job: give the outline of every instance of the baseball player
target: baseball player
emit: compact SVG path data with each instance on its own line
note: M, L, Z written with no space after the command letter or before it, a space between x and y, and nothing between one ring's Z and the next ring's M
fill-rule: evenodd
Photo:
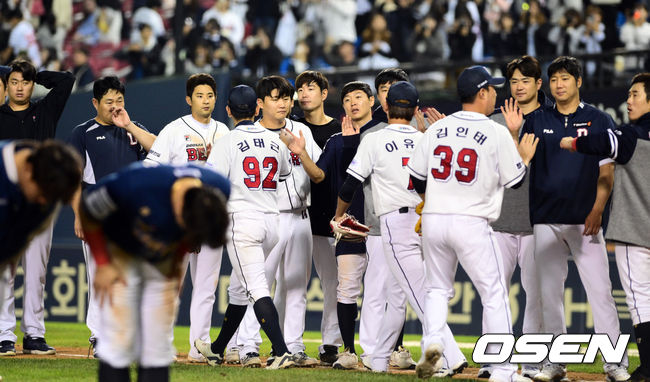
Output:
M605 236L606 239L614 242L617 265L622 285L626 293L626 299L633 323L640 361L640 365L631 375L630 381L641 382L650 381L650 346L648 342L650 338L650 272L648 257L650 245L644 228L648 222L649 203L645 195L650 177L647 166L650 152L650 73L640 73L633 77L627 100L627 107L631 124L621 126L615 130L609 130L605 133L592 134L575 138L565 136L561 141L561 147L571 151L600 156L605 155L615 160L620 166L616 169L609 228Z
M228 255L233 268L229 290L229 303L219 335L213 344L197 339L194 345L212 366L223 363L223 353L229 341L241 323L250 301L258 321L270 340L276 357L269 368L273 369L286 368L295 365L294 356L290 354L280 328L278 314L270 295L265 270L265 259L278 242L279 212L277 196L277 188L285 186L280 182L290 176L291 170L288 151L276 133L253 123L254 116L259 112L258 99L253 89L247 86L239 86L232 89L229 99L236 108L227 108L228 113L237 121L235 129L217 141L206 163L212 168L227 176L232 182L232 195L228 205L230 220L227 245ZM280 94L279 89L274 89L268 97L276 103L290 96Z
M277 276L274 304L277 308L287 347L294 356L297 366L312 366L319 362L306 355L302 336L304 331L306 307L306 290L311 272L312 234L307 207L311 204L310 191L311 187L309 177L303 169L297 156L287 152L292 168L291 174L278 190L279 225L284 228L278 232L278 242L265 260L266 277L269 290ZM317 159L322 151L315 142L308 127L298 122L285 118L291 107L294 90L287 80L279 76L270 76L260 79L257 85L257 97L264 116L255 124L277 134L284 130L304 136L307 143L307 151L310 156ZM237 343L240 347L240 360L243 367L260 367L259 346L262 342L258 325L252 311L247 313L237 333ZM272 364L275 354L272 354L266 364ZM272 96L275 91L279 92L277 98Z
M318 275L323 295L323 308L321 324L321 333L322 343L319 347L319 358L322 364L331 365L336 361L338 350L342 343L336 312L336 292L337 280L334 238L332 237L329 222L334 212L336 204L336 193L330 180L326 178L320 183L311 182L311 199L319 202L310 204L309 211L312 233L313 247L312 254L314 266ZM329 116L324 113L324 103L329 93L329 83L327 79L322 73L309 70L298 75L295 82L299 105L305 116L296 120L310 128L313 138L319 148L324 149L326 143L332 135L341 132L341 125L338 120ZM276 284L276 298L278 295L278 288Z
M446 305L453 294L453 283L457 263L461 264L477 289L483 304L483 333L512 333L507 287L502 274L503 266L499 249L495 244L489 223L499 216L504 187L517 187L525 177L527 165L534 153L536 144L528 134L519 145L520 156L514 141L505 127L489 120L486 116L493 112L496 100L495 86L505 83L505 78L492 78L484 67L474 66L463 71L458 79L457 87L462 105L462 110L438 121L429 128L417 146L407 165L414 187L425 202L422 215L423 252L430 288L426 296L424 313L428 335L423 337L423 355L415 370L418 376L426 378L432 375L438 367L437 363L442 351L442 332L446 322L447 310L438 308ZM516 366L507 364L493 365L490 381L531 381L516 373Z
M611 159L601 156L574 154L561 150L559 143L562 138L603 133L615 127L611 118L593 106L580 102L579 88L582 82L582 68L575 58L563 56L554 60L548 68L551 93L556 103L554 108L549 110L541 109L529 115L523 128L524 133L532 133L541 140L539 149L532 162L530 185L530 217L534 232L535 264L540 287L542 316L542 332L558 335L565 331L564 310L564 284L567 274L567 257L572 254L594 315L595 333L607 333L613 343L617 341L620 331L618 316L613 298L607 256L601 223L607 221L608 200L612 190L614 165ZM624 381L629 379L626 356L621 364L605 364L604 368L609 381ZM533 379L541 381L547 381L562 378L566 372L563 365L547 363Z
M11 71L6 75L8 102L0 107L0 139L30 139L43 140L55 137L57 125L73 86L75 77L70 72L39 71L29 62L22 60L15 60L9 66ZM23 316L21 322L21 331L25 334L23 338L23 352L31 354L54 354L56 350L45 342L44 299L45 279L51 246L54 222L50 227L34 237L21 260L24 272ZM15 268L12 268L10 274L5 274L8 284L4 296L0 296L0 341L10 341L15 343L16 339L14 332L16 325L16 319L14 309L14 290ZM34 101L32 95L35 84L39 84L50 90L45 97Z
M198 250L204 242L214 248L223 244L228 220L226 209L226 200L230 192L230 185L227 179L213 171L194 166L159 166L151 167L135 164L119 172L105 177L83 193L80 210L84 234L96 262L95 288L100 304L101 324L97 349L101 356L99 367L99 381L129 381L129 365L135 361L138 365L138 381L169 381L169 364L173 361L174 353L170 330L174 320L176 301L185 254L190 250Z
M359 342L363 350L361 359L366 367L371 366L369 361L375 351L380 334L393 337L393 332L397 331L398 335L391 358L391 365L402 368L413 368L415 364L407 348L402 348L403 328L406 312L406 296L399 287L389 291L384 285L384 281L388 279L390 271L384 259L383 249L380 234L380 222L374 209L370 179L366 179L363 189L364 199L364 222L371 227L366 243L368 259L368 264L363 281L364 285L373 285L373 288L364 288L363 302L360 315L359 334ZM354 142L354 150L365 136L371 132L383 129L387 124L387 118L385 110L387 93L391 85L399 81L408 81L408 75L400 68L388 68L379 72L375 78L375 88L379 105L372 113L372 123L364 123L360 129L360 134L346 139L347 142ZM381 321L376 317L388 316L389 322L393 323L395 327L385 328L386 332L379 334ZM356 151L351 151L349 155L353 157ZM345 173L347 165L340 170ZM389 297L392 301L387 304Z
M534 262L534 242L528 212L529 189L527 180L517 189L505 189L501 214L499 218L491 224L494 231L494 237L501 251L504 265L504 276L508 286L517 265L519 263L521 283L526 295L526 302L523 320L523 333L541 333L541 305L537 278ZM508 63L506 71L506 78L510 86L510 91L523 115L524 121L529 114L542 107L551 109L553 105L541 89L542 84L540 63L532 56L523 56ZM521 374L532 379L542 368L537 364L523 364ZM489 117L498 123L506 125L505 111L498 109ZM490 365L484 365L479 369L478 378L490 378ZM510 133L517 137L520 135L521 126ZM505 108L511 109L512 103L506 102Z
M79 156L68 146L52 139L42 142L27 140L17 140L13 141L0 141L0 213L0 245L3 249L0 259L0 270L15 263L33 237L49 226L50 221L56 218L60 204L70 202L81 180L81 162ZM9 355L15 355L14 343L10 341L1 341L0 346ZM0 289L7 288L7 283L3 280L0 284Z
M89 341L97 358L96 342L100 325L99 306L93 287L96 266L88 245L84 240L79 213L79 201L81 193L81 189L96 183L100 179L134 162L144 159L155 138L146 128L137 122L131 121L125 108L125 88L117 77L110 76L96 80L93 85L93 94L92 103L97 112L95 117L77 126L73 129L68 141L76 149L83 159L84 167L82 184L72 203L72 208L75 215L74 227L75 235L82 240L82 248L86 264L88 285L88 307L86 323L91 333Z
M298 156L304 169L314 183L319 183L328 176L337 192L343 183L345 176L341 169L346 168L354 155L358 143L350 145L346 138L357 135L362 126L372 123L371 118L371 108L374 102L372 92L367 84L356 81L345 84L341 92L341 99L346 115L342 123L342 133L335 134L328 141L318 161L314 163L305 149L306 144L304 136L292 136L289 131L285 136L281 136L292 152ZM337 359L332 366L339 369L357 369L359 359L356 354L354 343L355 322L358 312L356 299L361 295L361 286L362 276L367 264L365 243L339 241L336 246L337 274L338 281L337 294L337 317L345 351L337 355ZM363 194L357 193L354 197L350 210L363 224Z
M160 132L149 152L145 161L151 163L164 163L177 165L190 163L195 164L204 164L212 147L217 139L229 132L226 125L211 118L217 98L216 83L211 75L204 73L191 75L186 82L186 102L190 107L191 113L175 120L166 125ZM187 357L190 362L204 362L205 360L196 350L193 345L196 339L210 342L210 332L212 312L215 300L215 293L218 282L222 257L222 247L214 248L204 245L199 253L189 253L189 268L193 285L190 309L190 350Z
M419 217L414 210L420 200L409 182L409 175L404 168L423 134L409 124L418 106L418 94L414 86L402 80L392 85L387 95L388 117L389 124L383 130L370 133L363 139L347 171L348 176L340 192L335 220L341 220L357 187L371 175L370 179L372 184L374 208L380 220L385 261L390 271L386 285L388 290L401 289L420 318L421 322L425 323L423 314L425 293L427 288L421 250L421 239L413 229ZM378 335L379 339L370 363L373 371L387 371L390 355L400 330L389 330L393 325L387 315L383 315ZM447 375L458 372L468 364L455 342L449 327L445 326L445 343L448 350L456 349L455 360L449 360L455 367ZM423 323L423 332L427 334L427 327Z

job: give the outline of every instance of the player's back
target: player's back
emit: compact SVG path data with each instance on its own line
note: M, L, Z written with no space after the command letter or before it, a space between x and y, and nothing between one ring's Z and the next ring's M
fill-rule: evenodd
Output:
M423 138L423 134L411 126L407 125L391 124L378 131L372 132L365 136L358 149L357 154L351 163L348 172L359 179L372 174L371 179L372 196L375 212L380 216L403 207L415 207L421 200L415 191L410 181L406 166L415 150L416 145Z
M251 123L240 124L228 134L217 140L206 163L209 166L229 179L232 185L231 196L228 203L228 209L230 213L246 211L253 211L265 213L279 213L276 191L280 180L284 180L291 172L288 149L280 140L278 134Z
M488 119L485 115L473 112L459 111L437 122L428 129L409 165L411 172L419 178L427 180L426 199L424 213L455 214L483 217L493 222L499 216L503 195L503 188L515 185L524 177L526 170L507 128Z

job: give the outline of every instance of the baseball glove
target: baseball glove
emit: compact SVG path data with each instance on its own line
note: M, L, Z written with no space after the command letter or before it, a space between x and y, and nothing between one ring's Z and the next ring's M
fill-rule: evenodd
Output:
M420 236L422 235L421 230L421 226L422 218L421 216L424 205L424 201L421 201L416 207L416 213L420 216L415 226L415 232L419 234Z
M335 238L335 244L341 240L351 242L360 242L365 241L369 231L369 227L361 223L355 218L349 214L345 214L340 222L335 221L334 218L329 222Z

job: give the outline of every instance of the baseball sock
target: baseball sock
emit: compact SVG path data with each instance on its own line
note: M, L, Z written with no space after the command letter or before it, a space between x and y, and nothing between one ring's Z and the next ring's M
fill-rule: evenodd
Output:
M405 326L405 322L404 322L399 335L395 346L394 351L399 351L399 349L403 344L404 330Z
M337 302L337 313L341 335L345 348L349 350L349 352L356 354L354 342L355 326L355 322L358 312L357 303L348 304Z
M163 381L161 382L169 381L169 367L157 367L145 368L140 366L138 369L138 377L137 382L156 382Z
M283 337L279 324L279 318L278 313L273 303L271 298L267 296L259 299L253 305L257 319L270 341L277 357L282 355L289 352Z
M227 345L239 326L244 316L247 309L247 305L241 305L229 304L225 313L221 329L217 338L211 345L211 351L215 354L223 354Z
M99 364L99 382L126 382L130 381L129 368L115 368L104 362L100 361Z
M644 322L634 326L634 331L640 359L640 363L646 372L650 372L650 322Z

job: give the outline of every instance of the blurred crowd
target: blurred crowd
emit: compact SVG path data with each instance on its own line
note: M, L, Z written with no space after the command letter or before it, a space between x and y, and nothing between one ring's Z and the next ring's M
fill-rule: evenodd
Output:
M432 60L480 61L492 57L500 58L525 54L536 56L575 55L606 52L616 48L641 50L650 48L650 27L646 2L619 0L307 0L181 0L181 5L172 0L0 0L2 27L0 31L0 65L20 56L29 59L40 69L72 71L77 78L76 86L85 87L97 77L112 74L133 79L184 72L189 74L224 69L258 77L271 73L283 74L330 67L355 66L361 69L377 69L396 66L405 62L424 62ZM623 62L624 68L639 69L646 64L631 56ZM586 63L586 76L593 75L599 62L594 61ZM181 43L177 48L175 35Z

